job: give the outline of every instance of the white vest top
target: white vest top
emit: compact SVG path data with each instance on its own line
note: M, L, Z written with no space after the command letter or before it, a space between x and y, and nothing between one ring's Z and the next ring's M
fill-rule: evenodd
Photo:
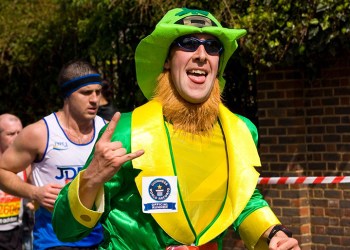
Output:
M102 117L96 116L94 120L94 133L91 141L85 144L77 144L71 141L65 133L59 122L55 113L53 113L43 118L47 128L47 138L48 138L45 152L41 160L32 164L32 171L34 183L37 186L43 186L50 183L56 183L63 186L74 178L82 168L87 160L92 150L98 136L98 133L102 127L106 124Z

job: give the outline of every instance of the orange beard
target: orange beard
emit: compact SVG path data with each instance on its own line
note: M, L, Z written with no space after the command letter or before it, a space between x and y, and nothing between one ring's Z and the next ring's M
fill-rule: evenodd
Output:
M218 79L216 79L211 93L208 99L204 102L199 104L195 104L187 102L179 95L170 78L168 70L165 72L160 74L155 92L154 99L160 101L163 107L163 114L168 122L174 125L173 126L175 131L179 130L195 134L208 134L217 120L219 112L219 105L221 101L220 91Z

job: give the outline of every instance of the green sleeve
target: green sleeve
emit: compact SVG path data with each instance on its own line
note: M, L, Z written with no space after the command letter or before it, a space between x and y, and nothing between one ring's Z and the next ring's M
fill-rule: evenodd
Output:
M247 118L243 116L237 114L238 117L243 121L244 121L250 131L251 134L256 146L258 145L258 132L256 126Z
M248 249L269 249L265 241L261 239L261 235L271 226L276 224L280 224L278 219L273 212L263 197L258 189L256 188L253 194L245 207L233 224L233 229L238 232L245 244ZM239 116L246 124L251 133L253 139L256 145L258 145L258 134L256 126L248 119L242 116ZM254 223L254 227L250 226Z
M240 225L244 220L249 215L256 210L263 207L268 206L268 204L263 198L263 197L258 189L255 189L255 190L248 203L242 212L239 216L235 221L233 225L234 230L237 232Z
M52 219L52 223L55 234L56 233L57 237L60 241L67 242L71 241L71 242L80 240L89 234L94 228L89 228L84 226L76 221L70 209L70 206L68 198L68 191L70 184L69 182L60 192L56 201Z

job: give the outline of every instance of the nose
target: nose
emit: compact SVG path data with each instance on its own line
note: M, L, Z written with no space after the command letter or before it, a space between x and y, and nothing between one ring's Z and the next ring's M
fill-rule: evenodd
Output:
M197 49L194 54L194 58L199 60L201 62L205 62L207 58L207 53L203 44L201 44Z
M101 95L98 93L97 93L94 91L90 96L90 102L97 103L98 103Z

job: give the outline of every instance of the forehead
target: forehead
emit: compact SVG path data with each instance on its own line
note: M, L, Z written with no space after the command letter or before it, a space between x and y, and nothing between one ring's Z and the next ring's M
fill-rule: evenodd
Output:
M196 33L188 35L199 39L214 39L219 40L218 38L210 34L204 33Z
M90 85L83 86L76 91L90 91L101 90L102 88L101 84L88 84Z
M6 119L1 122L1 126L0 126L2 131L13 131L20 130L22 129L22 125L20 121L16 120L12 120Z

